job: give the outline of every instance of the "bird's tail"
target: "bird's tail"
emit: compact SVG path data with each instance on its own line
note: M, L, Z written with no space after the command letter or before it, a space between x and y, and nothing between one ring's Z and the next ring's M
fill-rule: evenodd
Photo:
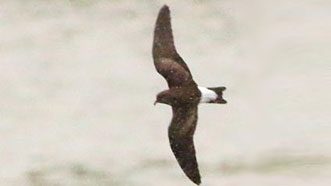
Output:
M212 88L207 88L213 91L217 94L217 99L213 101L209 102L212 103L225 104L228 102L224 99L223 98L223 91L227 90L226 89L226 87L210 87Z

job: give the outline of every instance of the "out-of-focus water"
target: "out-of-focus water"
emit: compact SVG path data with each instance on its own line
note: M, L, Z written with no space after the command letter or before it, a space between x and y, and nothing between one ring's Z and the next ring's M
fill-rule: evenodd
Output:
M330 114L331 60L331 2L327 0L312 1L308 0L264 1L260 0L242 1L238 0L180 1L116 1L62 0L54 1L32 0L2 0L0 6L0 186L101 186L192 185L179 168L169 148L166 130L171 117L170 108L162 105L152 106L156 93L166 88L165 80L154 70L151 54L152 33L157 12L164 2L171 7L174 33L178 50L189 66L196 81L202 86L226 86L227 105L201 105L195 140L198 158L204 185L251 186L326 186L331 184L331 118Z

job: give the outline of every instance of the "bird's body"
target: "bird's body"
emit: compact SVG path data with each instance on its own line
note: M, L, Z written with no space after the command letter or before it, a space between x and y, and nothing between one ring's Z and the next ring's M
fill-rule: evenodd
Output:
M187 65L177 52L175 46L171 27L170 12L169 8L166 5L161 8L156 21L154 33L153 50L153 56L155 68L167 81L169 89L163 91L158 94L155 103L162 103L170 105L172 107L173 117L168 129L168 135L171 148L180 166L184 172L195 184L201 184L201 180L195 153L196 155L193 141L193 136L196 128L198 117L198 107L199 103L214 103L225 104L226 102L222 97L225 87L217 87L211 88L199 87L195 82Z

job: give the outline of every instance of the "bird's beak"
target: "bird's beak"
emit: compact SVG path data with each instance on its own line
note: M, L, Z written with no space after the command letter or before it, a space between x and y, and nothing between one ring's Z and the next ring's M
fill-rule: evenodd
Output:
M155 100L154 105L155 106L158 102L159 101Z

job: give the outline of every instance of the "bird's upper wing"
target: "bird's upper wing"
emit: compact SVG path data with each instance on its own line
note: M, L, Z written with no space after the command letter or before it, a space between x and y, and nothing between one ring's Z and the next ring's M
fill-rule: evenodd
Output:
M192 76L188 67L183 60L179 55L176 50L173 37L171 25L170 11L168 6L164 5L160 10L156 21L154 33L153 47L152 52L153 50L153 54L154 64L156 69L167 81L169 87L178 87L186 85L195 84L192 78Z
M173 111L173 117L170 125L168 130L168 134L171 148L180 166L184 172L189 178L190 180L199 185L201 181L200 175L197 162L195 153L195 149L193 141L193 137L198 119L197 112L198 107L195 105L192 106L188 106L172 107Z

